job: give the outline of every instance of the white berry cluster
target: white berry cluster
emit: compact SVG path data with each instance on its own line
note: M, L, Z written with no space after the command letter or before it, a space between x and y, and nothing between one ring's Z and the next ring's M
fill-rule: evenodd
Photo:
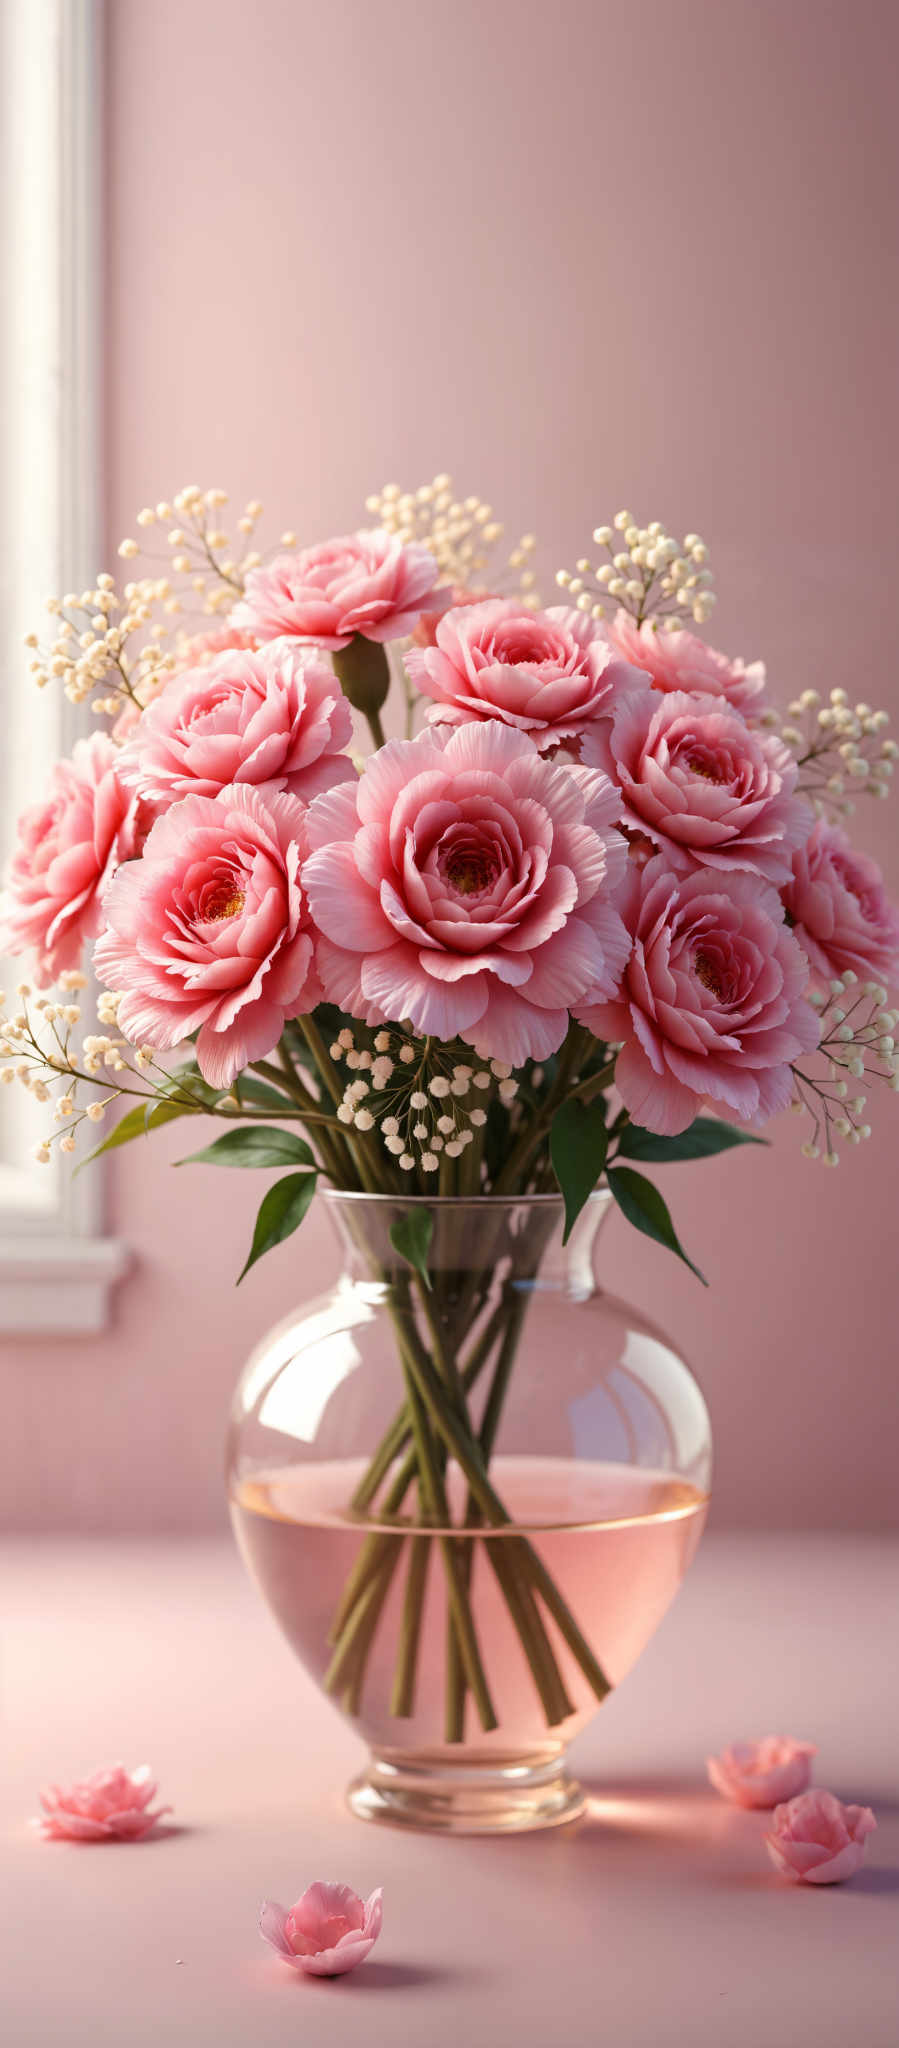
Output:
M249 545L263 510L260 500L250 500L236 521L236 538L229 535L221 519L229 495L221 488L203 490L191 484L177 493L172 501L141 509L137 516L137 526L146 529L157 525L164 530L172 572L185 581L203 613L214 615L228 611L244 590L247 573L263 561L262 553ZM119 554L127 558L141 551L138 542L128 538L120 544ZM297 545L297 535L291 530L281 535L280 545L289 549Z
M104 1036L85 1036L80 1055L74 1050L73 1036L82 1014L80 1003L34 995L28 983L20 983L15 993L19 1006L11 1016L0 1015L0 1082L9 1085L17 1081L38 1103L53 1103L53 1120L66 1128L54 1131L39 1143L34 1154L39 1163L48 1164L54 1142L63 1153L75 1152L75 1131L86 1118L92 1124L102 1121L108 1103L117 1099L121 1088L114 1082L103 1100L98 1097L82 1108L77 1101L79 1084L103 1075L103 1069L116 1073L124 1071L128 1061L122 1054L134 1054L125 1042ZM73 970L59 976L62 996L82 991L87 985L86 976Z
M697 534L689 533L681 542L673 538L657 520L641 529L629 511L617 512L611 525L597 526L592 538L604 552L604 558L594 565L586 556L577 562L575 575L564 569L557 572L556 583L568 594L577 608L600 620L606 614L606 600L630 613L639 624L652 617L671 629L682 626L689 617L699 624L708 623L716 601L706 545Z
M404 545L414 542L427 546L437 560L442 576L451 584L467 589L483 586L490 594L519 595L527 607L536 607L535 578L531 562L536 543L534 534L525 534L503 560L499 546L505 529L495 518L492 507L471 495L462 500L455 497L452 478L444 473L413 491L403 491L398 484L388 484L366 500L366 511L388 531L396 535Z
M890 715L885 709L875 710L866 702L851 703L845 688L832 688L825 703L817 690L808 688L789 704L785 723L773 711L764 713L762 722L779 730L782 739L798 759L801 771L797 787L811 799L818 816L852 814L855 795L887 798L899 748L886 734Z
M27 634L25 644L32 654L30 669L38 688L59 680L69 701L79 706L89 701L93 714L117 716L129 702L141 709L157 693L177 659L159 644L170 629L167 618L182 609L167 577L149 577L127 583L119 594L111 575L101 573L94 588L48 600L46 608L54 623L55 638L42 651L37 633Z
M35 995L28 983L18 984L14 1014L7 1016L5 998L0 998L0 1084L20 1084L36 1102L51 1104L55 1128L35 1147L34 1156L40 1164L49 1164L54 1144L62 1153L74 1153L79 1126L103 1122L108 1107L134 1097L152 1109L156 1102L170 1099L170 1078L151 1045L134 1045L115 1032L120 995L106 990L97 997L97 1022L114 1029L84 1033L78 1045L75 1034L82 1019L82 1003L63 998L83 992L88 984L84 973L69 970L59 976L59 996ZM197 1109L207 1105L197 1100Z
M821 1013L821 1034L818 1051L827 1062L825 1075L811 1074L799 1067L793 1067L794 1095L791 1107L794 1113L811 1115L813 1123L812 1136L802 1147L803 1155L835 1167L839 1162L836 1140L857 1144L871 1137L871 1125L862 1120L868 1097L857 1089L860 1082L883 1081L895 1092L899 1092L899 1061L894 1034L899 1023L899 1012L887 1008L887 989L873 980L862 983L851 969L832 980L827 993L813 992L809 999Z
M47 600L54 638L43 650L37 633L28 634L25 643L32 655L31 672L39 688L57 679L73 704L89 703L93 714L116 718L129 703L139 712L154 698L190 646L182 628L197 630L201 620L227 612L243 590L247 571L261 562L263 556L247 546L263 509L259 501L251 501L236 522L238 540L231 541L221 525L225 491L187 486L169 502L143 508L137 515L138 528L163 527L168 552L153 556L146 544L127 537L117 551L124 562L143 556L149 571L125 583L121 591L108 571L99 575L93 588ZM180 646L164 645L181 626ZM295 546L296 534L284 533L280 544Z
M331 1059L346 1066L351 1074L336 1112L339 1122L363 1132L378 1129L385 1147L403 1172L438 1173L442 1157L458 1160L474 1142L487 1121L485 1095L495 1084L501 1101L510 1105L519 1089L509 1067L498 1061L472 1064L432 1039L418 1039L389 1026L376 1032L370 1046L362 1042L365 1033L344 1026L330 1047Z

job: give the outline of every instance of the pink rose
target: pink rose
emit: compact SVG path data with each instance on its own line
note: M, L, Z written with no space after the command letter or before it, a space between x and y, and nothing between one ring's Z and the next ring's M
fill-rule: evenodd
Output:
M541 752L582 735L589 723L612 712L629 690L649 695L645 677L616 655L600 626L585 614L560 606L534 614L514 599L497 598L451 610L438 622L434 647L407 653L406 666L415 686L436 700L427 713L432 722L456 725L474 720L498 720L529 735Z
M721 1754L707 1758L707 1770L710 1782L725 1797L744 1808L769 1808L806 1790L810 1781L810 1761L818 1753L815 1745L781 1737L769 1737L757 1742L738 1742L725 1749Z
M875 979L890 984L899 980L899 910L887 898L880 869L872 858L854 849L841 829L819 821L806 842L794 851L792 879L782 893L785 905L794 922L795 936L804 949L816 978L824 984L852 969L862 980Z
M64 971L79 968L85 941L96 933L101 922L100 899L122 851L120 841L132 798L117 774L118 752L108 735L96 733L75 743L71 758L54 764L48 797L26 810L18 821L16 847L9 869L5 914L0 927L0 949L16 954L31 948L36 956L34 977L40 987L48 986Z
M775 891L755 877L735 871L724 879L705 869L683 876L673 874L661 856L642 867L630 862L618 905L635 943L616 1002L577 1008L578 1017L602 1038L623 1044L616 1066L615 1083L634 1122L659 1134L673 1135L687 1128L706 1101L749 1123L759 1123L789 1105L792 1091L791 1061L818 1044L820 1023L804 996L808 976L805 958L783 921L783 910Z
M766 686L765 667L760 661L747 665L742 660L729 658L686 630L659 630L649 619L639 626L629 613L620 609L608 629L610 639L623 657L648 673L655 688L665 693L675 691L722 698L745 714L759 711Z
M792 1881L818 1884L840 1882L852 1876L864 1860L866 1836L876 1829L876 1819L870 1808L854 1805L843 1805L832 1793L822 1790L810 1790L775 1808L771 1831L764 1836L772 1861L780 1873Z
M157 1788L149 1766L143 1765L131 1772L119 1763L65 1789L53 1784L39 1794L44 1813L33 1824L46 1839L98 1840L114 1838L137 1840L151 1833L164 1815L172 1810L169 1805L150 1810Z
M582 759L605 769L623 791L625 824L648 835L675 869L688 870L698 865L729 871L746 869L777 883L789 879L793 849L808 835L813 817L805 802L793 794L798 772L797 762L779 739L751 731L739 715L716 699L676 692L662 697L651 691L626 697L616 709L613 723L594 727L586 734Z
M551 1055L566 1034L569 1004L612 993L630 946L611 896L626 864L625 843L615 828L618 800L605 776L551 764L541 758L529 738L493 721L388 744L370 759L360 780L315 799L309 814L310 855L302 874L319 931L318 964L327 997L372 1023L410 1018L416 1030L448 1039L458 1035L482 1052L514 1065Z
M447 594L449 608L458 609L482 603L502 594L484 589L474 589L461 584L455 584L450 587ZM412 635L413 640L418 648L430 648L436 644L436 631L443 612L422 612Z
M347 777L348 763L339 753L353 733L350 709L329 663L285 642L274 642L257 651L224 652L175 676L143 716L133 740L122 752L119 771L123 779L143 794L166 804L192 794L212 796L232 784L269 785L306 800Z
M240 629L231 624L221 626L190 637L184 645L182 667L195 667L213 658L220 653L237 650L254 651L260 643L252 632Z
M286 554L248 573L244 597L231 612L231 624L251 631L263 640L284 636L334 651L342 650L356 634L383 643L411 633L423 609L440 610L449 594L437 588L438 565L427 549L418 543L405 544L383 529L373 529L312 546L292 555Z
M263 1058L276 1046L285 1020L313 1007L320 997L313 961L313 938L298 869L306 849L306 809L292 796L257 791L244 784L225 789L217 798L191 797L171 807L152 827L141 860L120 868L104 902L106 928L95 947L95 965L106 986L125 992L119 1011L120 1028L134 1041L169 1050L197 1031L197 1062L210 1085L225 1089L244 1065Z
M261 1936L291 1968L309 1974L333 1976L348 1972L366 1959L380 1934L382 1923L382 1889L376 1889L364 1902L348 1885L320 1882L313 1883L289 1911L275 1901L264 1901L259 1922Z
M193 636L182 646L176 669L161 672L154 679L144 702L127 701L111 729L113 739L123 746L131 738L149 704L188 668L192 668L210 660L217 654L235 649L252 650L258 645L254 636L229 626Z

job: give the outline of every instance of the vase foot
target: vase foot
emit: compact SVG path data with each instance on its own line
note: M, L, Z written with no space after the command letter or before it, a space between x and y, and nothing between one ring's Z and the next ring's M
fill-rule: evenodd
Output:
M565 1771L562 1758L456 1762L436 1757L393 1759L373 1752L365 1770L349 1785L347 1797L351 1810L361 1819L377 1824L445 1834L486 1835L517 1833L566 1824L584 1813L586 1800L581 1786Z

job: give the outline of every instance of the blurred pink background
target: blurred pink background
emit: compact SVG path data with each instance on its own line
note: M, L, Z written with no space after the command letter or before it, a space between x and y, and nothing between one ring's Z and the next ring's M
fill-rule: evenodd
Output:
M265 500L273 534L290 524L307 540L358 524L365 494L392 477L409 487L449 468L460 491L488 496L511 532L538 530L543 591L620 505L710 541L720 596L712 638L731 651L764 658L780 694L837 685L896 712L896 225L899 16L889 0L825 6L818 0L644 0L628 10L603 0L549 7L506 0L328 1L114 0L109 9L107 449L109 555L139 508L194 480ZM886 1092L869 1108L876 1136L830 1174L801 1159L799 1124L782 1118L772 1149L659 1174L685 1243L712 1278L710 1291L617 1221L605 1239L605 1274L679 1336L700 1375L716 1425L718 1523L874 1527L899 1518L895 1234L899 1107ZM259 1177L165 1170L188 1147L177 1129L124 1154L112 1177L112 1222L138 1259L104 1339L9 1343L0 1467L0 1517L13 1527L201 1529L222 1523L221 1438L232 1382L255 1336L335 1269L326 1223L314 1213L299 1236L234 1289L260 1192ZM896 810L869 803L854 827L899 891Z

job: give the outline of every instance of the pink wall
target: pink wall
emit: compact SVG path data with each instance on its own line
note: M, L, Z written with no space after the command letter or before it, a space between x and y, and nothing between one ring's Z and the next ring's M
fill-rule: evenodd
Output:
M644 0L629 10L614 4L331 0L110 0L108 476L110 537L130 528L136 508L194 479L265 499L274 521L314 538L356 521L365 493L391 476L413 484L443 467L500 506L510 528L537 527L547 579L622 502L713 542L721 597L715 635L732 650L763 655L786 696L809 682L899 704L895 655L896 249L898 15L888 1ZM784 1119L773 1152L669 1171L664 1183L686 1242L714 1279L709 1292L616 1222L607 1237L607 1271L682 1337L712 1402L719 1449L719 1519L745 1523L878 1524L896 1515L896 1102L886 1095L872 1110L876 1139L830 1175L799 1158L797 1125ZM104 1341L11 1346L0 1513L20 1525L203 1526L220 1521L220 1426L231 1383L254 1334L306 1291L330 1258L320 1218L233 1291L259 1184L165 1170L182 1147L176 1131L123 1157L114 1180L115 1221L140 1262ZM895 812L871 805L858 824L899 887Z

